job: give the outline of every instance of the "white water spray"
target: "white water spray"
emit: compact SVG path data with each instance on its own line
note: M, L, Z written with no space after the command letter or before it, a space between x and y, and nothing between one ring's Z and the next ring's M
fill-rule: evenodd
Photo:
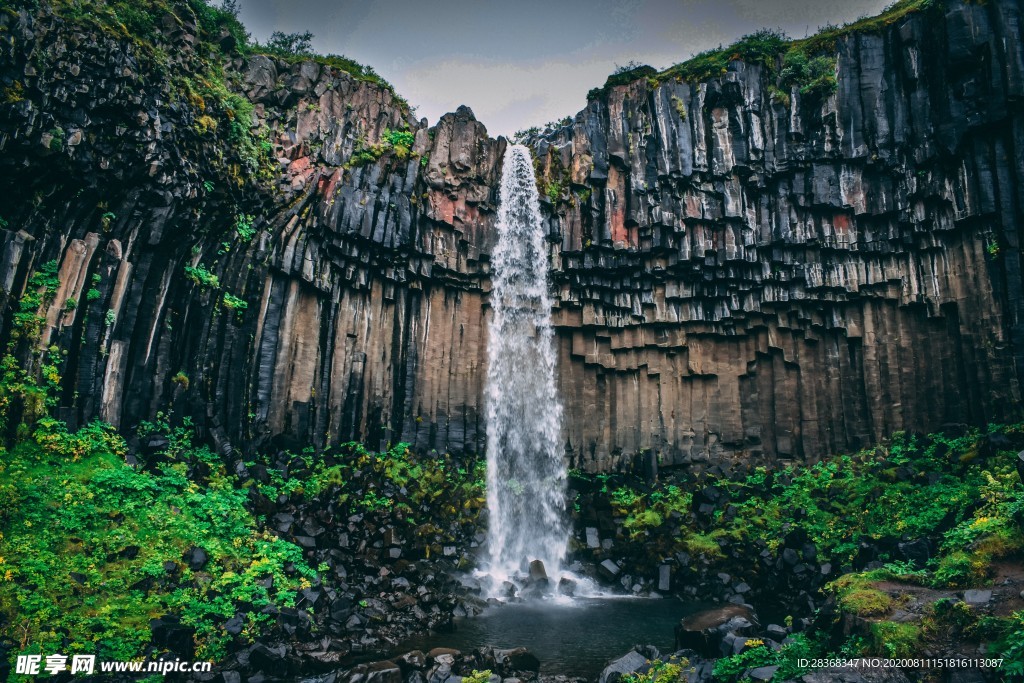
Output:
M526 147L511 144L505 152L497 223L498 243L492 254L492 318L489 328L486 400L489 527L489 564L486 570L496 591L502 582L525 573L531 561L541 560L553 584L559 580L567 549L568 529L565 518L566 471L561 444L561 407L556 394L554 374L555 366L547 277L548 260L531 157Z

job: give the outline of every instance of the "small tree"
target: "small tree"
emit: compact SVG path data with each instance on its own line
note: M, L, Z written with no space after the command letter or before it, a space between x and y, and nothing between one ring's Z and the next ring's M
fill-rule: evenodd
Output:
M302 33L284 33L280 31L274 31L271 35L268 45L271 50L300 55L309 54L313 52L311 41L314 36L309 30Z
M240 12L240 0L222 0L220 9L234 17L237 18Z

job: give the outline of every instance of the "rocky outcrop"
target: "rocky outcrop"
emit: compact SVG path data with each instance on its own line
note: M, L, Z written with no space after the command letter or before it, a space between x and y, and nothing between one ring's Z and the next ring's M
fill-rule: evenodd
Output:
M566 449L573 464L590 470L742 460L808 458L867 445L898 429L930 431L946 423L1010 420L1019 417L1024 348L1019 230L1024 170L1024 60L1018 4L1002 0L910 15L878 32L850 33L835 40L837 92L818 98L779 92L769 68L735 61L724 74L696 83L644 79L609 89L566 126L532 137L548 219ZM0 14L5 37L0 64L6 103L0 106L0 184L4 197L0 282L11 307L41 264L56 259L62 287L43 311L47 323L36 348L63 352L61 414L74 422L100 417L126 429L166 408L193 415L199 429L226 451L274 445L409 441L421 451L482 452L490 253L504 139L492 140L467 107L446 116L433 128L415 120L390 90L316 61L287 62L266 56L225 56L226 83L254 105L252 130L265 141L273 168L249 166L226 132L207 130L213 108L150 64L131 40L84 28L45 9ZM170 71L187 74L197 26L184 7L160 26L164 41L177 47ZM409 148L388 144L388 134L407 128L415 140ZM239 217L253 216L251 240L235 229ZM21 343L21 358L41 357Z

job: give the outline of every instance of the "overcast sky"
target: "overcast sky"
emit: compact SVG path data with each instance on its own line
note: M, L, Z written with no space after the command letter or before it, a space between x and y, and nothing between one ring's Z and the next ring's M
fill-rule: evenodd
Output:
M781 28L793 37L802 37L829 22L839 24L881 11L889 0L590 0L586 2L559 2L555 0L382 0L241 0L241 19L257 39L264 41L273 30L314 33L313 45L319 52L342 54L375 68L432 124L444 113L466 103L494 136L573 115L585 106L586 91L602 84L615 67L633 60L663 69L702 50L724 44L762 27Z

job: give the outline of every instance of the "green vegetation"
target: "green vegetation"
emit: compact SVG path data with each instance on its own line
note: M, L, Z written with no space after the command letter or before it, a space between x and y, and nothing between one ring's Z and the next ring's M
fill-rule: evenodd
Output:
M361 137L356 143L352 156L345 166L351 168L362 166L375 162L387 153L391 153L399 160L406 160L411 153L411 149L414 144L415 134L406 130L397 130L385 129L378 143L369 145Z
M557 180L553 180L545 184L544 194L552 203L556 203L561 197L563 189L561 182Z
M1016 455L1024 439L1024 423L925 436L896 433L883 445L804 466L775 469L754 468L743 475L680 477L665 471L654 485L620 475L570 474L571 487L577 491L577 507L608 505L621 528L619 554L646 559L645 567L681 550L691 555L701 573L749 571L748 581L757 582L761 565L757 555L766 547L775 558L783 553L782 540L793 534L814 546L817 563L830 563L836 569L880 561L882 567L832 576L823 591L834 599L839 624L854 624L856 631L839 646L846 656L905 657L929 648L941 650L949 638L986 643L987 651L1005 657L1009 671L1024 672L1024 613L1006 617L982 616L960 601L938 600L921 622L900 623L887 620L908 601L907 591L892 586L917 587L919 601L958 588L990 586L1001 560L1019 562L1024 555L1024 488L1016 467ZM779 665L776 681L798 677L795 659L823 656L836 651L828 629L798 634L800 640L775 651L753 641L739 654L719 660L713 673L718 681L737 682L750 667ZM926 539L935 556L916 563L900 558L899 542ZM699 502L715 500L712 511L698 512Z
M0 613L21 653L89 653L104 659L130 659L142 656L150 645L150 620L174 613L193 631L197 658L222 658L231 639L224 629L226 619L243 614L246 638L257 634L267 618L259 610L269 604L294 605L297 591L311 585L317 574L303 562L301 549L261 530L246 508L247 491L237 485L220 456L192 441L191 423L186 419L173 429L161 415L155 424L143 423L139 434L164 433L167 446L137 467L126 464L127 442L109 426L95 421L75 431L46 414L60 393L59 356L52 348L36 373L21 366L9 348L0 365L0 420L3 436L0 451ZM38 269L19 305L25 316L15 323L18 334L12 344L38 341L39 325L35 311L52 301L59 284L55 261ZM191 548L202 548L208 559L200 568L182 560ZM201 465L203 481L189 480L188 473ZM188 385L181 372L174 381Z
M11 85L3 88L2 93L2 100L4 104L15 104L22 101L24 98L24 85L18 80L14 80Z
M326 496L352 513L378 514L413 525L427 557L452 541L452 530L472 522L484 503L484 463L467 465L447 455L419 459L402 443L379 455L352 443L316 457L310 448L298 457L307 470L291 466L289 476L270 468L262 481L240 480L219 454L195 442L189 418L173 421L164 413L138 427L138 437L143 443L158 435L156 452L139 452L139 464L127 464L128 442L110 426L95 421L75 431L47 414L60 392L59 355L51 349L35 371L21 367L10 348L0 364L0 588L0 619L17 646L12 654L85 653L116 661L160 654L152 642L151 621L175 614L192 635L196 658L218 660L274 625L266 606L294 607L299 591L317 584L326 564L315 570L304 561L302 549L269 533L246 506L255 492L272 501L281 496ZM38 309L52 302L59 287L56 261L39 268L19 306L25 312L15 344L38 342ZM241 616L244 628L237 638L226 631L226 621ZM187 391L190 377L179 371L170 382ZM210 281L197 268L193 274L199 282ZM195 549L201 549L206 558L194 561ZM442 518L455 526L442 528Z
M604 85L600 88L595 88L590 90L587 95L588 102L595 99L608 92L614 87L621 85L625 85L641 78L650 78L655 77L658 73L657 69L648 65L643 65L632 61L622 66L617 66L612 75L608 77Z
M715 680L725 683L731 683L748 680L742 676L748 669L766 666L780 666L772 680L785 680L796 679L810 670L805 667L801 667L798 661L802 659L809 660L826 655L827 649L826 644L803 633L791 635L791 641L776 651L759 639L747 640L744 650L740 653L718 659L714 665L712 673Z
M59 151L62 149L66 134L62 127L55 127L49 131L50 138L49 149L55 151Z
M234 227L236 233L241 241L246 242L250 242L256 233L256 229L253 227L254 217L246 214L239 214L236 218Z
M726 73L729 62L738 60L750 63L773 67L777 58L790 48L791 43L784 33L768 29L763 29L751 34L744 36L732 45L702 52L683 63L676 65L656 75L661 82L670 78L691 82L703 80Z
M488 670L479 671L474 669L469 675L462 677L463 683L488 683L492 672Z
M852 562L862 540L871 541L885 537L932 538L940 542L946 559L962 552L977 565L967 574L939 563L935 567L939 583L963 586L982 579L986 563L1021 549L1021 528L1015 518L1024 507L1024 496L1009 452L992 454L985 460L978 453L1007 436L1022 434L1022 425L992 426L985 432L975 429L955 438L936 433L926 438L895 433L888 446L823 461L813 466L774 473L759 470L729 491L744 498L737 501L739 512L730 526L742 538L780 538L787 528L797 527L806 531L821 555L840 563ZM794 518L794 510L802 511L799 519Z
M740 61L765 67L776 81L771 87L772 94L788 105L790 88L795 86L803 96L823 97L835 92L836 44L841 37L856 32L877 32L898 22L910 14L941 8L941 0L900 0L890 5L877 16L859 19L844 26L825 26L811 37L793 40L781 32L765 29L742 37L731 45L704 51L681 63L659 72L650 67L633 64L618 68L601 88L592 89L588 94L588 102L603 95L613 87L645 79L651 87L670 79L682 82L697 82L725 74L731 61ZM685 110L679 114L685 120Z
M60 284L57 276L58 264L55 260L44 263L40 266L29 280L25 293L19 301L18 308L13 317L14 328L12 334L12 340L17 340L24 337L34 338L38 336L46 317L42 314L44 308L53 302Z
M870 572L863 574L846 574L827 587L836 594L839 606L844 611L860 616L882 616L888 614L895 604L889 594L873 588L873 582L889 578L886 573L874 572Z
M268 49L278 53L291 54L303 56L308 56L313 54L312 42L313 34L309 30L301 33L284 33L280 31L273 31L266 46Z
M199 264L195 266L185 266L184 270L187 277L195 283L202 287L219 288L219 278L208 270L204 265Z
M290 495L296 493L309 497L329 494L342 504L351 505L354 510L379 511L393 510L410 523L417 523L414 512L424 505L454 516L467 515L473 517L485 504L484 492L486 467L484 460L467 467L449 455L421 457L412 452L407 443L400 443L381 453L371 452L359 443L351 442L331 449L314 462L311 449L302 456L307 462L309 471L300 478L284 478L275 470L270 470L270 482L249 482L270 499L282 494ZM397 494L362 487L366 481L386 481L400 492Z
M657 485L650 493L641 493L626 484L610 492L614 513L625 517L624 526L633 538L644 536L662 526L666 519L674 515L682 516L688 513L692 503L692 493L683 491L680 487L673 484Z
M5 581L0 586L0 609L11 621L23 652L95 652L102 658L125 659L140 656L150 639L149 620L165 613L181 613L183 623L194 628L197 657L222 657L228 638L222 623L242 609L251 630L260 624L259 608L273 602L291 606L296 594L316 574L303 563L300 549L258 530L245 506L246 490L234 487L219 456L190 443L188 431L171 432L175 459L144 471L125 464L126 443L110 427L95 422L73 433L57 420L43 418L32 428L31 437L2 452L0 486L0 553ZM181 561L184 553L191 547L202 547L211 558L207 567L194 571ZM211 469L211 477L202 485L188 479L185 472L197 461ZM283 570L289 561L300 570L293 576ZM274 588L266 588L262 578L272 574Z
M626 675L622 677L623 683L681 683L687 680L689 660L685 658L678 658L673 655L669 657L667 661L656 659L652 661L640 672Z
M836 64L836 57L828 55L818 55L810 58L804 51L788 51L783 58L782 69L779 79L779 86L785 93L792 87L797 87L802 95L809 95L820 94L826 96L835 91L837 84L835 76Z
M223 298L223 303L226 308L240 314L248 309L248 302L225 291Z
M389 91L401 107L409 111L409 105L394 92L394 88L371 68L339 55L317 55L310 47L311 33L285 34L275 33L266 46L255 43L237 18L237 7L230 4L217 7L203 0L143 0L139 2L91 0L56 0L52 5L52 12L88 31L130 43L147 71L165 79L170 86L172 99L187 105L193 113L191 129L200 137L218 138L219 148L228 152L217 158L217 165L233 184L241 186L254 180L266 180L273 175L272 146L267 129L255 126L253 105L239 92L238 75L224 71L223 65L228 57L267 54L287 62L311 60L365 82L375 83ZM194 50L185 54L186 59L172 69L168 45L160 34L166 16L174 17L179 23L196 23L199 41ZM49 147L56 151L63 150L66 134L61 127L49 130ZM23 85L16 83L4 89L3 97L6 104L23 100ZM15 7L37 8L37 0L12 0Z

